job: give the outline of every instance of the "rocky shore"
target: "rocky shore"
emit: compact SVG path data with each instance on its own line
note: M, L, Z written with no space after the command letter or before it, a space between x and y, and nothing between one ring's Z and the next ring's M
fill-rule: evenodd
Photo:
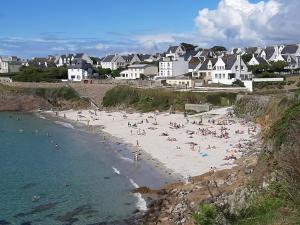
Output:
M238 209L245 207L248 200L255 196L257 190L254 190L248 185L250 177L256 166L258 153L260 152L260 143L258 142L253 144L252 146L243 157L237 160L238 165L231 169L216 171L213 170L200 176L193 177L190 182L184 183L177 183L167 185L160 190L151 190L146 188L142 188L135 190L143 194L143 195L149 202L148 207L149 209L139 221L139 224L144 224L179 225L190 225L194 224L193 215L198 209L199 204L204 203L214 203L223 209L223 211L233 215L238 213ZM228 224L226 220L225 216L219 215L218 218L220 224Z

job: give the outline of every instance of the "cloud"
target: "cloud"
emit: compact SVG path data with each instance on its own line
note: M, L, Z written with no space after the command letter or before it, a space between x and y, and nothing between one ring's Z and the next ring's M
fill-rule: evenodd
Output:
M206 42L212 45L217 44L223 44L229 46L259 45L286 42L298 42L300 37L300 30L297 28L300 27L300 14L298 13L300 6L300 0L291 0L287 1L283 0L275 0L261 1L257 3L252 3L247 0L221 0L216 9L212 10L206 8L200 10L195 22L199 32L199 36L198 41Z
M96 44L95 48L98 50L102 50L110 48L109 47L109 46L101 43L97 43L99 44Z
M160 50L165 48L169 45L176 44L187 41L188 42L194 39L194 36L190 33L163 33L163 34L143 35L134 36L132 40L137 41L138 45L139 45L148 50Z

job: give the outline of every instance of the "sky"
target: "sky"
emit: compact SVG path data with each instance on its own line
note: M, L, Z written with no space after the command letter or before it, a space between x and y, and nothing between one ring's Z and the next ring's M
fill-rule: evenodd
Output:
M80 52L85 52L94 56L102 56L112 53L123 54L137 52L152 53L164 51L169 46L184 42L192 43L201 47L211 47L215 45L222 45L228 48L285 43L300 43L300 17L298 13L300 6L300 0L150 0L117 0L113 1L101 0L27 0L25 1L1 1L0 16L0 22L2 26L0 33L0 55L16 55L22 57L39 57L51 54L62 54Z

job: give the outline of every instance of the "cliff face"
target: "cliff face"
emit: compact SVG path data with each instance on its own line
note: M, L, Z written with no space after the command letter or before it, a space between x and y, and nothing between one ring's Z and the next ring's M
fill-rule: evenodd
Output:
M46 110L53 109L57 109L61 110L72 109L88 108L90 105L88 101L80 98L73 93L67 88L38 89L36 88L12 88L4 85L0 85L0 111L28 111L40 109Z

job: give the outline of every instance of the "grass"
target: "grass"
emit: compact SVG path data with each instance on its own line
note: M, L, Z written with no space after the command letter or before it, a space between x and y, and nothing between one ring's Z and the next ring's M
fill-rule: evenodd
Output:
M209 103L215 106L228 106L232 105L235 101L237 94L233 93L203 93L181 92L173 92L169 90L161 89L142 89L134 88L127 86L117 86L106 93L103 99L103 106L108 107L117 107L119 106L132 107L138 110L146 112L158 110L163 111L168 110L172 106L173 110L179 111L183 111L186 103L194 104L198 104Z

